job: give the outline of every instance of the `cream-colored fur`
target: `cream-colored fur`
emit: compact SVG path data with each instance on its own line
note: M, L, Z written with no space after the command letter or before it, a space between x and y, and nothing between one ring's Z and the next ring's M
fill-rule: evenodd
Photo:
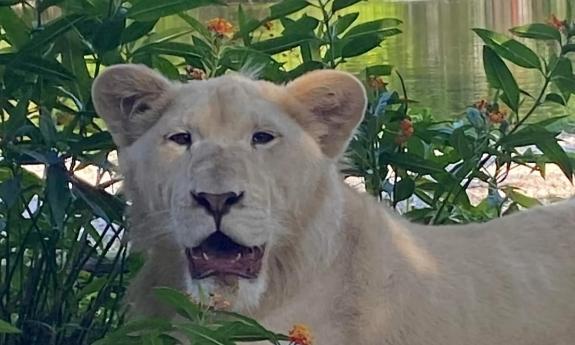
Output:
M480 225L426 227L408 223L372 199L347 187L338 173L337 162L364 113L366 103L364 89L356 79L342 72L322 71L310 73L283 87L234 75L183 84L172 83L143 66L123 65L107 69L94 83L93 98L98 113L105 119L118 146L127 194L132 203L129 216L130 239L135 248L147 252L147 262L131 286L128 299L134 316L170 313L155 301L150 290L155 286L173 286L196 294L200 286L205 290L219 292L231 301L235 310L252 315L277 331L286 331L295 323L309 324L319 345L568 345L575 344L575 200L512 215ZM210 279L191 281L183 248L196 246L214 230L212 219L190 197L191 190L213 193L245 192L242 202L223 218L221 230L237 242L247 246L267 244L262 272L256 280L240 279L238 287L231 287ZM277 138L267 145L251 145L251 135L256 131L272 132ZM178 145L166 138L171 134L185 131L192 134L192 146Z

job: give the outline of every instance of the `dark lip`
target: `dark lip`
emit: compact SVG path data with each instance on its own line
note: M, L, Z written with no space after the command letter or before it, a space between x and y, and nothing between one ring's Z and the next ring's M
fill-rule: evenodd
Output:
M236 242L221 232L216 231L203 241L198 246L191 248L186 248L185 253L188 260L189 271L192 279L204 279L213 276L220 276L231 275L246 279L257 279L262 266L262 262L265 251L265 245L247 247Z

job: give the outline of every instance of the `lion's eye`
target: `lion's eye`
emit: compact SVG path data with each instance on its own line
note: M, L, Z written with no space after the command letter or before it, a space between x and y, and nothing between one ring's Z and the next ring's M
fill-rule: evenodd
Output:
M168 137L169 140L179 145L184 145L188 146L191 145L191 134L186 132L182 132L180 133L176 133L169 136Z
M255 145L259 145L268 143L275 139L275 136L267 132L257 132L252 135L252 144Z

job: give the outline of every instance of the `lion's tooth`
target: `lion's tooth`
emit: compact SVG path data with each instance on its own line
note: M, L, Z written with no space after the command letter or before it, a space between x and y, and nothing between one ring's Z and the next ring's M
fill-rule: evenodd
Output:
M239 261L241 259L242 255L241 251L240 253L238 253L234 261Z
M208 253L202 252L202 257L203 255L204 260L209 260L209 258L207 254Z

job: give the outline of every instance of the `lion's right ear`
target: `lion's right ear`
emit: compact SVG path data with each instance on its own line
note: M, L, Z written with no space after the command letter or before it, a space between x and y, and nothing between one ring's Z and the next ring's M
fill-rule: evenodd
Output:
M95 79L92 88L92 98L96 112L104 119L115 142L118 147L126 146L132 143L155 123L161 116L162 112L170 100L170 90L174 87L171 82L156 72L143 65L136 65L122 64L109 67Z

